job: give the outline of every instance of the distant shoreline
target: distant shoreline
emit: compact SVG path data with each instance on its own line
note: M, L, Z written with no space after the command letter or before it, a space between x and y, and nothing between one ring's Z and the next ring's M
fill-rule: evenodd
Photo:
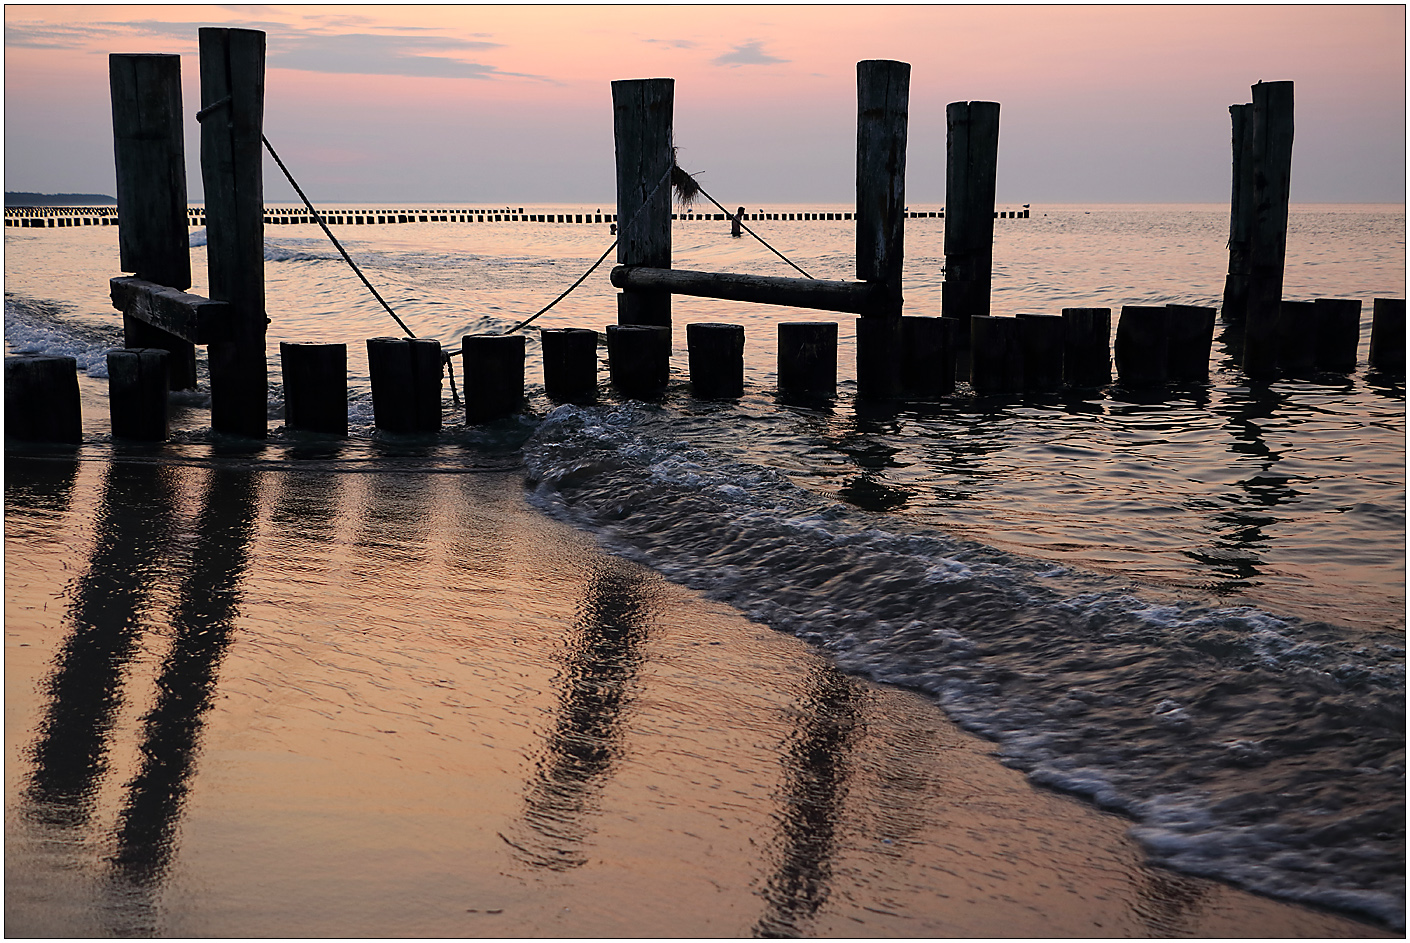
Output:
M50 194L22 191L6 191L4 197L4 206L9 207L59 206L105 206L118 204L116 198L103 194L81 193L58 193Z

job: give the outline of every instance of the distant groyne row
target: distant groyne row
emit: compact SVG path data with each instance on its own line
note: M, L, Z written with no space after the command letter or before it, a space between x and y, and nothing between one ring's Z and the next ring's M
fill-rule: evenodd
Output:
M522 207L489 209L331 209L321 214L328 225L378 225L424 223L473 223L616 224L618 215L610 213L541 213L527 212ZM6 207L5 226L22 228L62 228L76 226L117 225L119 210L115 207ZM853 221L853 212L801 211L789 212L744 212L743 221ZM304 208L265 207L263 212L265 225L286 225L315 224L315 218ZM671 220L690 221L730 221L729 213L671 213ZM206 226L205 206L194 206L187 209L188 224L193 227ZM994 219L1027 219L1030 211L1026 209L994 211ZM945 218L945 210L906 212L905 216L912 219Z

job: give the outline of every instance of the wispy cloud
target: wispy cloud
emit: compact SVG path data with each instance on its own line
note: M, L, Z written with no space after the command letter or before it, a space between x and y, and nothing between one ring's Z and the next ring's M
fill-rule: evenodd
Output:
M644 40L646 42L664 46L669 48L688 49L692 49L697 47L698 43L692 40L678 39L661 39L649 38Z
M711 60L712 64L736 67L743 65L764 65L784 63L789 60L771 55L763 50L763 45L761 41L751 40L735 46L730 52L721 55Z
M347 31L357 17L328 17L314 26L293 26L280 22L240 20L237 24L150 20L73 25L27 22L6 22L5 41L7 48L84 49L99 44L110 49L115 41L130 41L147 37L181 41L194 53L201 26L233 26L263 30L268 34L267 67L324 73L479 79L513 78L552 81L542 76L504 71L497 66L463 57L504 47L486 38L466 39L416 27L387 32ZM241 12L273 12L265 8L244 8Z

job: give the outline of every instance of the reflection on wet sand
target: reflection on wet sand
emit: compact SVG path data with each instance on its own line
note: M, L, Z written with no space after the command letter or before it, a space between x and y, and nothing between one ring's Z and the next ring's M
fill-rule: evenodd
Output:
M157 679L157 701L142 721L140 769L129 785L116 830L116 849L111 860L115 882L124 889L141 888L155 893L166 876L174 851L176 830L195 762L205 715L214 695L219 667L229 641L241 599L241 587L258 512L258 480L247 470L216 468L209 473L192 556L183 573L175 612L171 616L173 639ZM156 932L158 928L143 915L142 899L124 895L133 905L114 915L125 922L112 929L123 934Z
M558 680L559 702L556 721L545 742L524 796L523 827L500 837L514 849L518 859L532 868L565 871L586 864L585 844L593 832L590 818L595 812L595 801L624 751L623 715L631 702L653 611L653 594L640 567L610 558L592 572Z
M170 863L186 785L193 771L204 713L210 705L217 671L239 601L239 585L257 511L257 491L250 471L210 471L191 560L173 561L178 490L173 469L152 463L114 461L108 465L89 565L76 584L67 618L74 626L59 651L47 687L47 709L29 753L34 763L24 791L24 817L40 828L38 840L65 844L77 855L92 837L86 834L107 764L113 725L122 704L124 682L145 630L161 622L150 601L175 573L181 574L175 610L170 616L172 641L157 681L157 700L142 722L139 770L129 784L112 840L104 917L106 933L122 935L157 933L156 896Z
M752 930L758 937L790 937L808 934L808 922L829 897L836 840L843 821L850 776L848 762L860 715L855 683L830 664L819 661L808 678L798 712L798 722L783 757L784 779L778 798L779 829L770 853L773 871L761 893L768 906Z
M115 462L108 465L103 495L97 516L93 549L86 572L77 581L67 616L73 627L60 649L47 684L47 710L30 753L34 762L25 793L28 817L44 826L67 830L83 828L91 816L95 794L107 766L108 742L115 716L121 704L124 674L138 643L156 573L161 571L173 528L173 484L170 471L155 465Z

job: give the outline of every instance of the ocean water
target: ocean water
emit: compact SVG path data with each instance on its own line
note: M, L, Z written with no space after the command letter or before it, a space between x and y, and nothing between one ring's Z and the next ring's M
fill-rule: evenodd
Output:
M1346 910L1404 927L1404 380L1365 369L1372 297L1404 297L1404 214L1401 206L1302 206L1291 213L1285 298L1343 297L1363 300L1361 364L1353 374L1254 384L1241 376L1217 333L1209 381L1136 396L1119 388L1034 400L981 400L963 389L943 403L878 406L855 403L853 331L842 317L838 399L828 408L793 407L776 401L774 324L817 313L677 297L674 321L727 320L746 325L746 395L735 404L693 400L685 378L684 331L676 331L673 383L662 403L623 403L605 388L598 407L557 406L543 397L535 331L529 331L530 410L523 418L467 429L447 399L445 432L416 448L419 463L452 466L477 450L519 446L531 503L594 534L606 546L823 649L845 670L925 692L965 727L997 740L1002 758L1037 781L1128 815L1153 861L1282 897ZM1218 305L1226 262L1227 209L1201 206L1035 206L1031 219L996 221L994 313L1055 313L1067 307L1178 303ZM534 313L586 270L612 240L606 225L433 223L336 230L373 283L416 333L457 348L463 334L501 331ZM395 444L373 430L363 339L397 330L315 226L267 228L266 265L273 443L283 442L278 341L347 342L353 439L339 461L376 465ZM115 229L6 230L6 348L73 354L92 387L101 387L106 349L121 344L120 319L107 302L107 278L118 274ZM676 267L786 276L792 270L752 239L730 239L727 222L679 221L673 234ZM852 278L853 228L845 221L751 223L777 249L818 278ZM906 311L939 314L943 220L907 221ZM616 319L609 261L537 324L602 328ZM178 459L218 450L200 392L188 396L168 455ZM204 292L203 232L192 232L194 292ZM598 206L525 206L525 212L586 212ZM103 442L101 418L87 438Z

